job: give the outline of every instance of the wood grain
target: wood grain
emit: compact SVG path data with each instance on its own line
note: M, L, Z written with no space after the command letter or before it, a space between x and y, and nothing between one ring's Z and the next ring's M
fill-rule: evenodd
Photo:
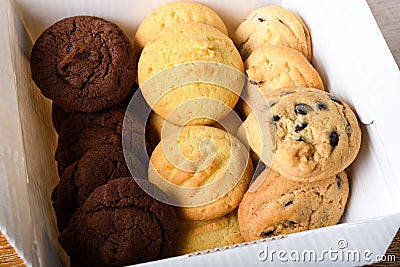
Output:
M387 43L395 59L398 66L400 66L400 0L367 0L368 3L384 36Z
M370 7L383 34L388 45L395 59L398 66L400 66L400 0L367 0ZM15 267L25 266L24 262L17 254L14 248L10 245L5 237L0 233L0 267L17 266ZM386 253L387 256L391 255L395 255L397 261L393 262L383 262L374 264L371 266L400 266L400 230L396 236L390 247Z
M0 232L0 267L9 267L13 266L18 267L26 266L23 261L18 255L15 250L9 243L4 235Z

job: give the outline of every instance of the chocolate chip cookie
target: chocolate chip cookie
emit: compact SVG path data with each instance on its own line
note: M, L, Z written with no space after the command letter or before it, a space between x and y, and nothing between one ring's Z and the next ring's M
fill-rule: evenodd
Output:
M173 208L150 197L138 186L133 178L120 178L111 181L93 191L82 206L73 216L69 227L59 235L59 241L71 259L71 266L124 266L164 258L170 256L176 240L177 230L177 219Z
M319 181L310 183L305 183L293 181L284 177L277 172L272 170L266 170L258 176L257 180L253 183L248 192L244 196L242 201L239 206L238 215L239 227L242 235L245 241L250 241L273 236L293 233L333 225L337 223L342 215L346 204L349 192L349 186L347 176L345 172L340 173Z
M43 94L54 101L54 103L68 112L94 112L104 108L111 107L122 101L128 94L136 78L136 61L132 45L120 28L116 24L101 18L90 16L77 16L64 19L55 23L42 33L33 46L30 62L31 66L32 78Z
M271 167L288 178L298 181L314 181L326 178L342 171L352 163L359 151L361 142L361 130L358 124L356 116L349 106L342 100L331 94L313 88L294 88L290 89L280 89L275 91L267 98L272 115L271 121L264 122L270 127L276 127L276 143L275 156ZM250 115L243 124L252 123L245 128L250 131L247 135L252 135L251 131L258 131L257 120L251 120ZM250 146L264 160L258 144L265 142L260 135L256 135L262 139L252 143L249 138Z
M309 62L312 58L312 50L310 33L307 27L300 17L295 13L280 6L266 6L254 10L244 19L237 29L233 37L233 39L243 59L246 60L250 54L258 48L267 45L278 45L290 47L300 52L306 57Z
M73 213L81 206L92 191L99 186L103 185L112 179L129 176L130 173L125 162L124 154L120 146L106 145L102 145L91 149L80 159L67 168L61 177L59 183L52 193L53 206L56 212L57 218L57 224L60 232L66 228ZM142 163L133 155L130 158L131 166L139 173L144 177L146 170Z

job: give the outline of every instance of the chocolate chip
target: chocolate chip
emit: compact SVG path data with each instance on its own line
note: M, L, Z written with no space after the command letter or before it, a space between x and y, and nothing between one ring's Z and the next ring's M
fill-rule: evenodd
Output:
M258 18L258 21L263 22L266 20L262 18Z
M317 106L319 110L328 110L327 105L325 103L321 102L317 102Z
M270 108L276 105L277 103L278 102L274 102L268 106L270 107Z
M287 202L284 204L284 208L285 207L289 206L293 204L293 201L291 200Z
M72 49L73 48L72 44L68 44L65 48L66 52L69 53Z
M295 140L301 142L305 142L305 141L302 136L297 137Z
M295 225L298 223L294 221L290 221L290 220L286 222L290 225Z
M92 52L93 51L89 51L88 55L88 59L91 60L92 60L94 56Z
M238 48L239 51L241 51L246 43L247 42L244 42L240 44ZM250 83L251 83L251 82L250 81Z
M304 129L308 126L308 122L302 122L304 123L295 125L295 132L299 132Z
M338 175L336 177L336 182L339 189L340 189L342 185L342 181Z
M312 109L309 105L305 104L297 104L295 107L295 112L296 114L305 115L309 112L313 110Z
M348 124L345 128L345 131L348 136L350 136L352 132L351 130L351 126L349 125Z
M280 116L278 115L274 115L272 119L275 123L276 122L280 120Z
M293 93L294 92L286 91L285 93L284 91L282 95L285 96Z
M339 141L339 137L337 133L334 131L332 131L329 136L330 145L333 146L337 146Z
M335 102L341 105L342 105L342 101L338 98L334 96L330 96L330 99Z
M261 232L261 236L264 237L268 237L274 233L275 229L271 229L273 230L265 231Z
M265 81L261 81L257 82L252 80L249 80L249 83L253 85L257 85L256 86L260 85Z
M280 19L278 19L280 23L284 24L282 23L284 22Z

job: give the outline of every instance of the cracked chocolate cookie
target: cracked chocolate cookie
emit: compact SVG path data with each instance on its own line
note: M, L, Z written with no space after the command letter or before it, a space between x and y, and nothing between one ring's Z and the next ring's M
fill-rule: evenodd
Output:
M331 94L310 88L295 88L287 89L283 88L275 91L267 98L272 115L270 121L265 122L268 127L275 127L276 135L276 141L275 156L271 167L289 179L300 181L314 181L326 178L342 171L351 164L356 157L360 148L361 140L361 130L358 124L356 116L349 106L342 100ZM244 123L246 134L257 138L249 139L249 146L265 161L261 148L264 141L260 134L256 119L252 118L255 114L251 113Z
M131 175L125 162L124 154L120 146L108 145L103 145L91 149L80 159L67 168L61 177L59 183L54 190L52 196L53 204L57 217L57 224L60 232L66 228L72 215L78 208L82 206L85 200L94 189L106 183L110 180ZM142 163L133 154L129 158L132 169L135 168L135 172L145 176L146 170Z
M243 59L246 60L254 50L266 45L278 45L290 47L300 52L306 57L309 62L312 58L312 50L310 33L307 27L300 17L295 13L280 6L265 6L251 12L238 27L233 37L233 40L239 51Z
M60 107L54 104L54 101L52 104L52 120L53 126L57 133L59 134L63 124L69 116L70 114Z
M30 62L31 66L32 78L43 94L54 101L54 103L68 112L94 112L104 108L111 107L122 101L128 94L136 78L136 61L132 45L120 28L116 24L101 18L90 16L77 16L64 19L55 23L42 33L33 46Z
M265 238L277 235L283 235L333 225L337 223L343 214L349 193L349 186L347 176L345 172L340 173L316 182L308 183L297 182L286 178L275 171L271 170L267 170L260 174L249 190L244 196L242 201L239 206L238 215L239 227L244 240L249 241Z
M125 112L120 108L114 108L92 113L79 113L71 114L64 123L61 129L58 140L58 146L55 155L58 165L59 173L61 176L65 169L73 163L83 157L84 154L91 148L95 147L100 144L112 144L122 146L121 139L122 126Z
M120 178L111 181L93 191L79 210L73 215L69 227L59 235L59 241L71 259L71 266L124 266L164 258L170 256L176 240L177 230L177 219L173 208L150 197L138 186L133 178Z

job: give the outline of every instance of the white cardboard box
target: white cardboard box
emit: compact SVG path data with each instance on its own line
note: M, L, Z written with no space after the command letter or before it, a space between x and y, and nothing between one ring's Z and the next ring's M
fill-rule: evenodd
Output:
M377 256L384 254L400 225L400 139L400 121L397 110L400 94L400 72L365 1L361 0L301 0L249 0L201 0L218 12L226 23L231 34L242 19L255 8L270 4L280 4L300 14L310 29L312 37L314 56L313 63L321 75L329 91L340 96L355 108L362 123L362 146L358 157L348 170L350 179L351 191L347 209L339 225L291 235L275 240L264 240L229 248L183 256L145 264L151 266L178 266L182 265L205 266L262 266L268 264L306 265L310 261L294 261L289 257L292 250L302 253L312 249L319 257L310 260L313 265L328 266L349 266L367 264ZM55 220L50 201L50 195L58 179L53 155L56 147L56 135L51 124L51 102L43 97L32 81L30 75L29 58L32 44L45 28L64 17L76 15L97 15L117 23L132 40L139 23L152 9L167 1L161 0L134 1L124 0L76 0L62 1L40 0L2 0L0 4L0 212L0 229L8 238L29 266L61 266L67 262L65 254L58 244ZM357 251L361 258L332 260L323 250L338 251L339 256ZM277 252L272 260L270 253L273 249ZM282 252L279 260L278 251L284 249L287 253ZM269 257L264 261L260 260L267 255L267 248ZM324 254L325 262L319 261Z

